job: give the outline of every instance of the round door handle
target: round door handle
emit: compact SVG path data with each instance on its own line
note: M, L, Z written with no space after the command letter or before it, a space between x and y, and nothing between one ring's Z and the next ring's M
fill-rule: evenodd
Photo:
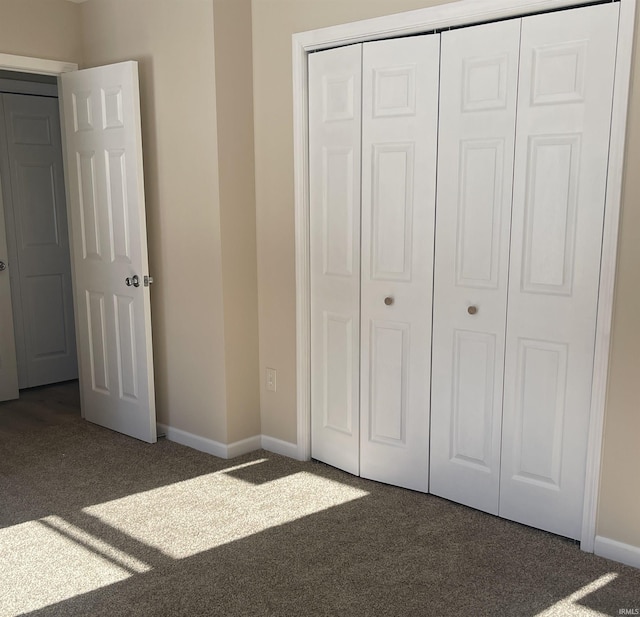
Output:
M387 306L391 306L394 302L394 298L390 296L386 297L385 296L384 303Z
M468 307L467 311L469 315L473 315L477 314L478 310L478 308L477 307L472 305Z
M1 261L0 262L0 271L3 271L7 269L7 266L5 262Z
M125 280L126 285L130 287L130 286L139 287L140 285L140 281L138 275L134 275L133 277L127 277Z

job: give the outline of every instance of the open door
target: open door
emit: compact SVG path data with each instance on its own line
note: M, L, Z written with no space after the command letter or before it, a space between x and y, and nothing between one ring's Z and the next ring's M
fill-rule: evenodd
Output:
M19 398L17 365L14 335L9 269L3 201L3 187L0 180L0 402ZM2 103L0 100L0 118L3 117L2 108Z
M156 442L156 427L148 266L137 62L130 62L65 73L61 76L60 91L71 237L82 409L86 420L151 443Z

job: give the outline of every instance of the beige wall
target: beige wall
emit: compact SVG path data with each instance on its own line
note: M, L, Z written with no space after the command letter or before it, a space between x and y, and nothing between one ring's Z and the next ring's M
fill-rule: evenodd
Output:
M260 375L267 365L278 369L278 393L266 392L261 385L262 433L291 442L296 442L295 323L295 285L292 121L291 33L441 3L437 1L357 0L253 0L253 29L256 186L260 343ZM634 324L640 312L640 293L637 280L640 263L640 178L632 170L626 178L614 329L610 386L607 408L602 485L598 524L598 534L640 547L640 483L637 467L640 433L640 328ZM627 168L633 170L640 166L640 96L636 93L632 103ZM640 89L640 69L636 62L635 83Z
M251 0L214 0L215 63L217 100L220 200L224 308L228 441L234 442L260 433L258 361L258 303L256 249L256 221L254 171L252 49L251 38Z
M199 436L224 443L227 439L225 357L221 246L215 80L213 8L212 0L92 0L81 5L84 63L87 67L130 59L139 60L150 270L156 281L152 287L152 315L158 421Z
M44 58L77 63L81 62L80 6L65 0L0 0L0 53Z

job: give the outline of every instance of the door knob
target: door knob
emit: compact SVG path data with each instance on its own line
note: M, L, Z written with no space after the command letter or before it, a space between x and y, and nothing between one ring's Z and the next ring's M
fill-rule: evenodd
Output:
M391 306L394 302L394 298L390 296L389 296L384 299L384 304L387 306Z
M472 305L468 307L467 311L469 315L473 315L477 314L478 310L478 308L477 307Z
M140 281L138 275L134 275L133 277L127 277L125 280L126 285L130 287L130 286L139 287L140 285Z
M0 261L0 271L2 271L6 270L7 266L5 262L4 261Z

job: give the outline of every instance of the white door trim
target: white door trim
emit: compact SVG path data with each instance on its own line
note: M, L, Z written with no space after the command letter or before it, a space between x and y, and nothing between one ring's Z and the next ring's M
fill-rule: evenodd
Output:
M299 460L310 459L311 421L310 388L311 376L310 347L309 203L308 180L307 55L316 50L365 41L422 33L449 27L520 16L525 14L592 4L594 0L463 0L458 2L300 33L292 36L294 148L294 183L295 217L297 395L297 451ZM636 0L620 0L620 18L606 202L594 366L581 545L582 550L593 552L595 537L603 431L612 319L627 118L635 18Z
M4 70L38 74L58 76L63 73L78 70L78 64L39 58L5 54L0 54L0 69Z

